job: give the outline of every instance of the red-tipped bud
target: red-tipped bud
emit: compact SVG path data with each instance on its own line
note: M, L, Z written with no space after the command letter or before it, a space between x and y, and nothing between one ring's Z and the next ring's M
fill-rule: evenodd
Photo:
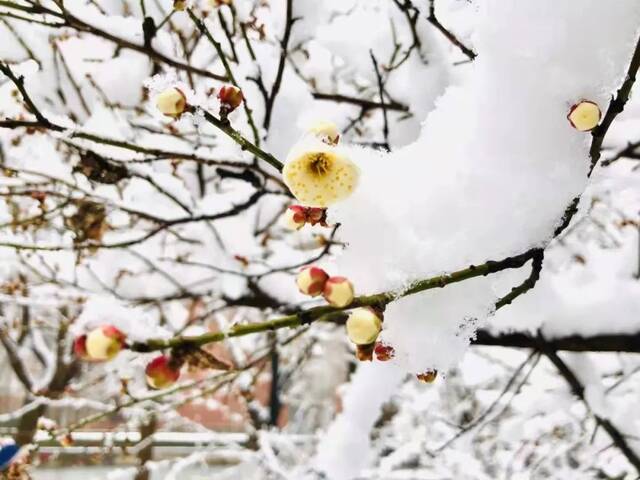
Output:
M394 348L390 345L380 342L376 342L374 350L374 353L377 360L383 362L391 360L395 356L395 352Z
M301 270L297 277L296 282L301 293L314 297L320 295L323 291L326 282L329 277L327 273L322 269L314 266L309 266Z
M221 88L218 93L218 98L225 109L227 113L231 112L241 105L243 100L243 96L242 91L238 88L232 85L226 85Z
M329 277L324 286L323 295L326 301L331 305L338 308L342 308L347 306L353 302L354 296L354 288L352 283L347 278L339 276Z
M599 124L601 117L601 111L598 105L592 101L584 100L572 106L567 117L572 126L576 129L582 132L587 132L592 130Z
M87 335L85 345L88 359L98 361L105 361L110 360L118 354L125 344L126 337L122 332L112 325L104 325L93 330Z
M298 205L293 205L288 207L284 214L285 218L285 222L287 227L292 230L297 230L301 228L305 225L307 216L305 207Z
M86 345L87 335L83 334L75 338L73 345L73 350L76 357L82 360L90 360L86 349Z
M416 378L420 381L424 383L433 383L436 379L438 374L437 370L431 369L429 369L422 373L416 375Z
M179 379L180 373L180 368L168 355L161 355L154 358L146 367L145 372L147 384L154 389L163 389L172 386Z

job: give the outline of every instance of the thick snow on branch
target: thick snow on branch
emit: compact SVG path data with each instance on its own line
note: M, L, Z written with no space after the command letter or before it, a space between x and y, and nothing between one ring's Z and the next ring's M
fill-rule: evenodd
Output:
M389 155L353 147L349 152L362 169L361 183L355 194L332 211L332 220L342 222L341 236L350 246L338 260L341 273L348 275L365 292L402 289L419 278L547 245L568 203L584 190L589 166L588 149L591 137L572 128L566 117L571 106L584 99L594 102L605 112L611 95L623 79L640 23L640 5L637 1L603 2L591 0L577 4L568 0L520 1L490 0L478 2L473 46L478 56L459 86L450 87L427 118L418 141ZM396 348L395 362L414 374L431 368L446 369L459 360L476 325L484 323L498 295L491 281L480 279L396 301L387 307L382 338ZM380 413L370 405L381 405L392 392L383 375L355 376L344 411L321 443L319 461L331 479L351 478L355 472L353 449L344 447L343 435L351 435L360 443L357 458L366 458L366 432Z

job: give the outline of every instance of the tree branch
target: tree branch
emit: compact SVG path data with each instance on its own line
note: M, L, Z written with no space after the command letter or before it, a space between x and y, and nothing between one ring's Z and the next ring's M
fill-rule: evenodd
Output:
M177 337L169 339L151 339L144 342L136 342L129 347L135 351L146 352L184 346L201 346L230 338L287 328L303 326L318 320L331 321L344 318L346 310L358 307L369 306L383 309L388 304L400 298L435 288L442 288L448 285L477 277L489 275L507 269L519 268L536 255L537 249L533 249L522 254L497 261L490 260L480 265L472 265L464 269L418 281L404 291L396 292L385 292L373 295L356 297L350 305L342 308L338 308L326 305L315 307L305 311L259 323L237 325L224 332L207 333L199 336L187 337Z
M625 334L602 334L585 337L578 335L574 335L545 339L545 344L551 349L555 351L594 352L615 352L640 353L640 332ZM487 330L479 330L472 341L472 345L487 346L497 346L511 348L538 349L540 342L538 337L521 332L494 334Z
M268 130L270 125L275 100L279 92L281 85L288 52L287 51L292 27L295 20L293 17L293 0L287 0L285 27L283 38L281 42L281 48L280 57L275 79L269 96L266 102L265 109L264 128Z
M616 446L635 468L640 476L640 458L627 442L626 437L611 421L598 415L594 411L592 413L597 423L604 428ZM580 381L573 372L557 354L556 351L549 347L542 341L541 348L546 357L551 361L570 386L573 394L583 401L586 407L590 409L589 405L585 398L584 387Z
M435 13L435 0L429 0L429 13L427 20L438 30L455 46L464 54L471 60L475 59L477 55L474 51L466 46L450 31L441 24L437 17Z

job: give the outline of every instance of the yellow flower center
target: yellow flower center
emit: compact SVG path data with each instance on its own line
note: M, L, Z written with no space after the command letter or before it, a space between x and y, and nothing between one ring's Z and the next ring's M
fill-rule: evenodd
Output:
M309 155L310 159L308 166L310 172L318 177L326 175L330 168L331 164L331 160L325 153L319 152L320 153L311 154Z

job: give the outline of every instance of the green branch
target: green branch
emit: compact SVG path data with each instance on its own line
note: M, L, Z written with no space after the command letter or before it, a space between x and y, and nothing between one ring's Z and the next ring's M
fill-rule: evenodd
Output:
M257 157L262 159L281 172L283 168L283 163L281 162L272 155L264 151L253 143L248 140L239 132L232 127L228 121L224 121L216 117L207 111L200 108L199 111L201 111L207 121L222 131L239 145L242 150L249 151Z
M485 276L508 269L520 268L530 260L537 258L540 254L540 249L532 249L522 254L497 261L490 260L480 265L472 265L464 269L417 281L404 291L396 292L385 292L372 295L356 297L352 303L346 307L340 308L325 305L312 308L308 310L259 323L236 325L224 332L216 332L195 336L182 336L169 339L151 339L144 342L133 343L129 348L134 351L145 352L188 346L199 347L211 343L219 342L225 339L286 328L298 327L317 321L334 321L344 318L346 310L358 307L370 306L383 309L388 304L400 298L435 288L442 288L448 285L477 277Z

